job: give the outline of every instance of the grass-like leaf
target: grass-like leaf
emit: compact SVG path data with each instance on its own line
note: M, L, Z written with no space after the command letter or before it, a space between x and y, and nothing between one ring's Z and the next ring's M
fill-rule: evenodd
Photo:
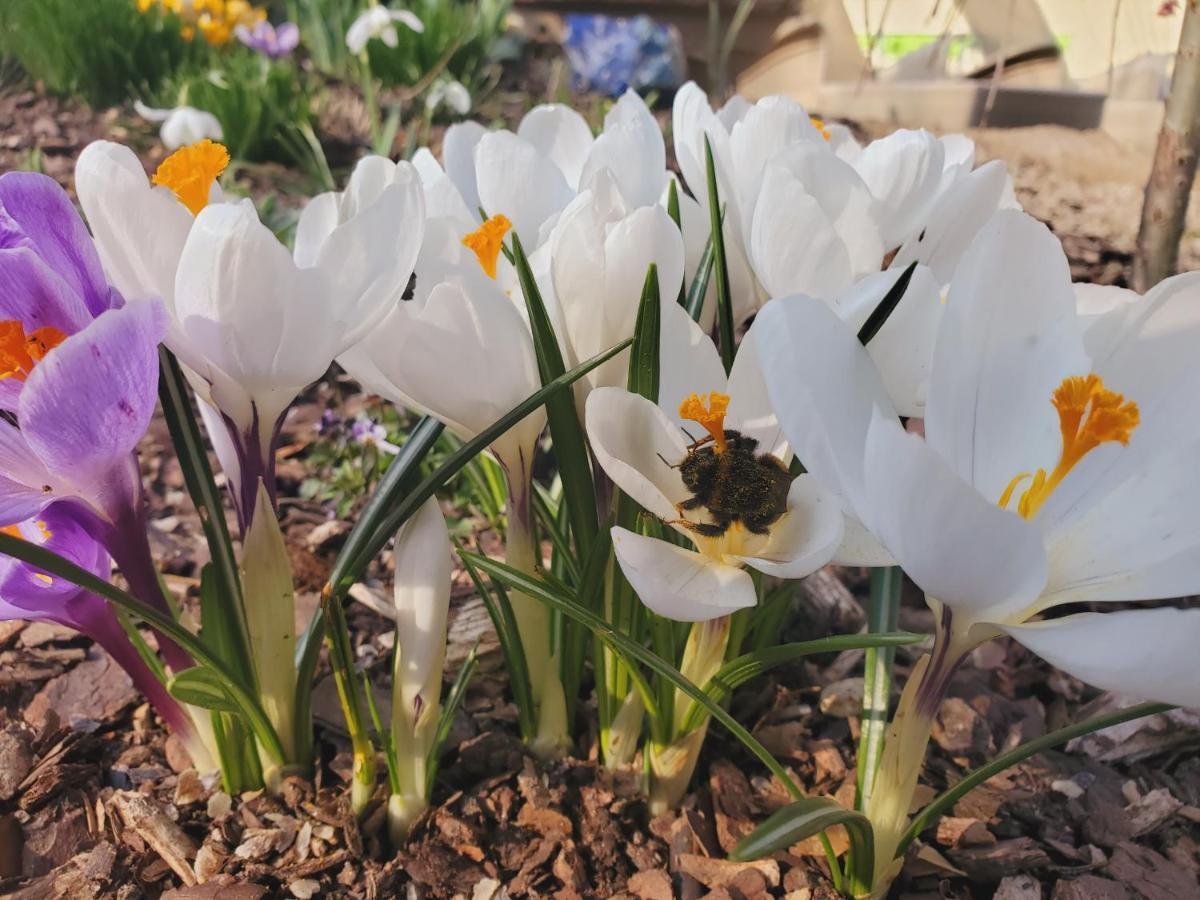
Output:
M172 639L200 665L206 666L221 678L230 694L245 713L251 727L267 755L276 763L284 764L284 751L278 736L256 698L242 687L240 681L208 647L189 630L171 617L143 603L58 554L14 536L0 533L0 554L11 556L104 598L120 609Z
M857 336L861 344L865 346L876 336L896 308L906 292L917 264L915 260L902 273L860 329Z
M731 288L727 256L722 225L724 217L721 209L714 158L710 140L705 134L705 162L709 211L717 294L719 343L722 362L727 374L731 371L735 354Z
M465 700L467 688L478 666L478 643L470 651L461 666L441 711L435 735L426 763L426 797L431 796L438 769L455 716Z
M868 819L862 813L844 808L833 799L813 797L798 800L777 811L739 842L731 856L736 861L754 860L789 847L802 840L836 825L844 826L851 839L849 882L846 886L852 896L866 896L861 891L871 889L874 866L874 840L873 829Z
M681 239L683 239L683 231L682 218L680 206L678 181L672 177L669 186L667 208L668 214L680 232ZM681 281L678 302L681 306L685 306L687 298L686 273Z
M882 755L890 702L892 668L895 654L894 645L867 647L864 664L864 688L856 773L856 809L865 809L873 790L876 773ZM898 616L904 575L900 567L876 567L871 570L868 606L868 634L874 635L894 631L898 626Z

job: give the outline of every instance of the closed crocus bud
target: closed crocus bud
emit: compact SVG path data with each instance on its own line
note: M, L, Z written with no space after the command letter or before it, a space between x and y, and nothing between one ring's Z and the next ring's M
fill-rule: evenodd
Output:
M396 537L394 598L396 610L396 633L393 684L392 727L401 791L393 795L388 806L389 825L394 841L402 840L413 820L427 805L427 762L433 747L440 710L440 696L446 645L446 623L450 597L451 564L448 529L436 498L431 496L412 519L403 526Z

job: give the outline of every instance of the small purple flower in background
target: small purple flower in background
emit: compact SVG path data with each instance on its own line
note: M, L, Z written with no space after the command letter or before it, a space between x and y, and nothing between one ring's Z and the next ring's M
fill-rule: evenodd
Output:
M236 37L244 45L270 58L277 59L291 54L299 44L300 35L298 26L294 23L286 22L276 26L265 20L256 23L252 28L240 24L235 30Z
M351 436L353 440L365 446L373 446L383 452L393 455L399 453L400 447L388 441L386 428L366 415L361 415L355 419L351 429Z
M331 409L327 409L322 412L320 421L313 427L319 436L327 436L336 431L341 424L340 420Z

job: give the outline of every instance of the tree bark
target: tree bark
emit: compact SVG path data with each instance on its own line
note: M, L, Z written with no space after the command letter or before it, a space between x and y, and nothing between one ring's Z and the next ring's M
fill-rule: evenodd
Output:
M1196 171L1198 150L1200 146L1200 0L1186 0L1181 36L1165 112L1149 181L1146 188L1133 269L1133 286L1143 293L1174 272L1190 194Z

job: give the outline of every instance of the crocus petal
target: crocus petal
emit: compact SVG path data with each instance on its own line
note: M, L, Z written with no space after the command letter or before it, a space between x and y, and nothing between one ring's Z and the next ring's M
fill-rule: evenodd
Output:
M71 603L83 592L79 587L63 578L50 576L27 563L11 558L4 558L0 563L0 598L31 613L31 617L44 616L86 632L89 616L78 617L71 614L85 612L84 605ZM97 541L87 534L69 511L68 504L56 503L45 508L36 518L23 521L18 527L24 540L56 553L95 576L108 581L111 569L108 555ZM101 598L91 597L91 605L108 606Z
M665 188L667 179L665 146L660 128L640 96L629 89L606 115L604 132L592 144L579 179L580 188L584 188L599 170L607 168L616 180L622 195L633 208L657 204Z
M727 417L734 428L758 441L758 452L771 454L787 463L792 455L771 403L763 373L758 342L753 335L757 320L742 340L729 375L728 392L731 398ZM667 324L664 317L664 329Z
M416 718L414 707L419 697L423 705L437 704L446 647L446 624L450 598L451 561L449 534L437 498L431 496L396 535L394 596L396 611L396 634L398 662L396 689L409 714Z
M672 128L675 156L689 191L706 208L708 199L705 174L705 135L714 143L714 156L728 155L728 131L713 112L707 96L699 86L689 81L676 92L672 110Z
M191 214L167 188L152 188L140 161L129 147L104 141L90 143L81 153L75 168L76 188L80 203L90 225L104 269L112 283L128 301L160 298L171 313L174 309L175 274L183 247L194 220Z
M698 553L658 539L643 536L616 526L612 531L614 551L623 572L641 601L656 614L681 622L700 622L712 620L755 605L757 600L752 580L743 569L717 562Z
M1094 686L1134 697L1190 707L1200 706L1200 679L1195 678L1195 649L1200 639L1200 609L1131 610L1103 613L1085 613L1033 624L1001 626L1003 630L1055 666Z
M158 372L158 344L166 330L166 314L159 303L140 303L103 313L87 328L67 339L40 362L29 377L19 403L19 418L25 440L48 469L94 496L106 495L116 471L129 478L130 456L147 428L157 400ZM118 493L129 489L129 485L113 485Z
M457 187L463 201L473 219L478 217L481 204L477 182L475 158L475 151L482 138L489 132L478 122L463 122L452 125L446 130L443 140L442 153L446 174Z
M891 268L902 269L915 260L930 268L939 284L947 284L953 275L960 260L975 237L1011 194L1011 181L1003 162L991 161L959 179L951 190L944 191L930 210L920 231L906 241L894 257Z
M682 401L694 393L706 396L712 392L730 393L724 368L717 348L711 339L675 301L667 300L661 307L658 405L678 427L686 430L699 428L694 422L680 418L678 412ZM734 420L731 409L729 417L732 422L741 420Z
M1090 371L1076 319L1068 266L1060 244L1045 226L1021 212L997 213L965 255L952 282L936 346L925 421L927 439L961 477L994 503L1016 475L1043 467L1052 468L1059 455L1061 440L1059 419L1050 399L1065 377L1083 375Z
M900 129L866 146L855 162L855 167L881 205L881 232L888 247L898 246L919 230L928 217L941 185L944 166L944 145L927 131Z
M843 521L844 529L842 542L831 561L833 565L860 567L871 567L892 566L896 564L895 559L879 541L862 523L856 516L843 509Z
M1047 563L1040 532L1036 526L984 499L946 465L927 443L915 435L905 433L897 420L875 414L866 440L866 487L871 509L865 521L902 568L925 593L948 606L961 621L1000 621L1027 608L1039 595L1047 579Z
M619 388L606 387L592 392L587 401L585 419L588 436L597 461L612 481L650 513L666 521L680 516L674 505L690 497L675 466L687 456L687 446L681 432L659 407L642 397Z
M0 477L0 526L10 525L33 516L56 497L56 481L30 447L21 431L4 419L0 418Z
M119 303L108 283L95 248L87 230L65 192L53 179L38 173L10 172L0 177L0 212L16 223L22 236L51 269L67 282L94 317ZM0 247L11 246L10 242L16 235L1 233L8 230L0 226Z
M489 216L500 214L506 215L528 250L537 246L539 229L545 221L566 207L575 194L557 166L530 143L508 132L490 132L481 138L475 150L475 159L480 203Z
M868 345L868 352L881 374L893 404L902 416L923 417L935 344L945 306L942 301L941 292L929 269L919 265L914 271L904 296ZM835 309L853 331L858 332L894 286L902 273L890 269L861 279L835 300Z
M772 301L760 312L753 329L771 404L790 445L807 470L850 504L851 511L863 518L867 507L863 469L864 449L873 411L878 408L893 418L895 414L877 369L855 335L825 303L805 297L790 297Z
M816 571L831 561L844 539L844 519L839 502L821 486L816 479L808 475L803 475L794 480L789 491L786 515L772 527L767 548L751 556L738 556L741 561L763 573L781 578L802 578Z
M544 104L536 107L524 116L518 127L517 136L530 144L555 165L571 187L578 187L586 160L593 143L593 136L590 128L582 116L572 108L563 104Z

